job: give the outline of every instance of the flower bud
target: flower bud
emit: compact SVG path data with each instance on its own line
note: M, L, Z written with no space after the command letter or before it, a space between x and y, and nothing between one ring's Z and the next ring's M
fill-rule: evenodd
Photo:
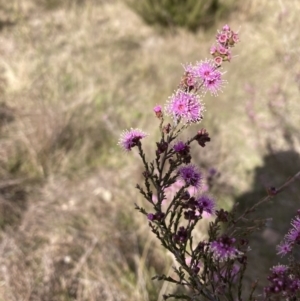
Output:
M159 118L159 119L163 117L162 107L160 105L156 105L153 109L153 110L155 113L157 118Z

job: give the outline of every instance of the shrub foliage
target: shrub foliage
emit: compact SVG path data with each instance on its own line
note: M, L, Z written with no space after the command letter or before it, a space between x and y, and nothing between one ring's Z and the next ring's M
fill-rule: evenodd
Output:
M204 27L208 27L213 24L213 21L224 11L224 7L219 0L127 0L128 4L149 24L155 24L164 27L183 27L193 31L197 30L200 26Z

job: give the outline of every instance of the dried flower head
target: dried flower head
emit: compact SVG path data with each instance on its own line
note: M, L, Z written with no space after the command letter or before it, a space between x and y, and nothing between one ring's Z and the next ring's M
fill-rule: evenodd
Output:
M135 146L139 143L140 140L147 136L148 135L141 130L139 129L132 129L124 131L121 135L118 143L125 151L129 151Z

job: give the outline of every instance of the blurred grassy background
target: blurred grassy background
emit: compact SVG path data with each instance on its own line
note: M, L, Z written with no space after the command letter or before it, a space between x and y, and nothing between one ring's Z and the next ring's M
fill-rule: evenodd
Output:
M13 0L9 2L2 0L0 4L0 129L1 137L0 160L0 300L162 300L162 294L175 288L150 280L158 272L172 272L172 258L162 250L150 233L145 219L134 212L134 202L142 202L133 186L140 178L142 167L136 153L125 154L116 146L119 135L125 128L138 127L150 133L149 139L145 139L146 150L150 155L154 148L151 137L157 137L158 133L152 107L158 103L162 104L177 86L182 74L182 63L205 59L214 40L216 30L226 23L240 30L241 42L233 51L237 55L230 64L225 65L228 84L219 97L206 97L206 115L201 127L207 128L213 141L204 149L194 149L194 161L204 168L215 167L222 173L214 190L218 203L230 209L238 200L241 210L265 194L264 186L279 185L299 167L299 100L300 78L299 52L300 4L297 0L283 1L251 0L236 2L233 11L208 29L191 33L182 29L161 32L143 23L142 19L121 0L100 1L92 0ZM261 234L254 237L254 245L261 246L250 254L258 265L252 265L247 277L250 282L263 275L274 262L274 248L288 227L288 218L293 215L299 199L299 183L284 195L265 207L261 213L274 216L274 220ZM197 130L195 125L187 135Z

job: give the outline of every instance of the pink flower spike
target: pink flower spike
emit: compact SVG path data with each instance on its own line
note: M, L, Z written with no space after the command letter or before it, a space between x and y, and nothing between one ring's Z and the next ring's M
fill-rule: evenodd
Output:
M127 130L122 133L119 140L118 144L126 151L131 151L132 148L138 144L140 140L147 136L148 135L141 130L139 129L132 129L132 128L129 130Z

